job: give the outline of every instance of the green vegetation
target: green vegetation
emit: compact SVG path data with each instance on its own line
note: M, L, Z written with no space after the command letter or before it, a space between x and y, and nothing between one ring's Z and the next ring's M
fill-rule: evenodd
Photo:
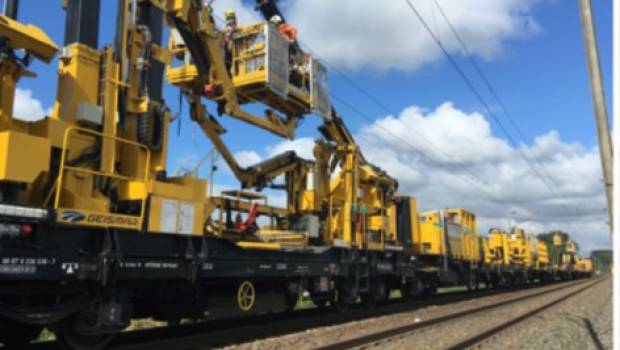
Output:
M613 254L612 250L595 250L591 252L591 257L594 271L601 273L608 273L610 267L613 263Z
M41 342L47 342L56 340L55 334L46 328L46 329L43 330L39 336L34 342L36 343Z

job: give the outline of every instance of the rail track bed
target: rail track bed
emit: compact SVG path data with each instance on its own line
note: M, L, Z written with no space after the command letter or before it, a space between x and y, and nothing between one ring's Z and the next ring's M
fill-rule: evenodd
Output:
M533 302L545 302L567 293L588 288L600 281L598 280L584 280L586 281L568 282L527 289L490 293L486 295L476 294L475 298L463 298L444 303L429 303L405 308L401 306L399 311L387 312L381 314L367 315L366 318L356 317L352 313L338 322L307 326L296 333L290 332L286 335L243 343L243 339L226 349L256 350L267 349L349 349L353 348L364 349L378 348L410 349L414 344L417 349L445 349L455 344L460 339L466 339L474 334L477 328L471 326L474 322L489 327L497 324L495 313L503 309L508 319L517 315L514 306L518 304L522 311L531 308ZM455 328L463 331L461 338L448 336ZM393 307L389 304L385 309ZM441 343L440 339L444 340L445 344ZM264 329L270 328L266 324Z
M470 304L481 298L500 300L516 293L523 293L549 289L563 288L570 283L560 283L540 287L536 286L524 289L482 289L476 292L449 292L407 303L395 298L380 307L369 310L360 305L345 313L336 313L329 309L314 308L284 313L226 319L181 326L148 329L123 333L113 344L111 350L164 349L186 350L214 348L230 346L245 346L263 341L268 344L274 339L285 338L294 338L312 329L315 330L327 328L335 330L344 325L352 325L362 322L381 323L383 318L404 317L418 310L443 308L455 304ZM60 347L54 342L32 344L27 350L56 350ZM267 344L264 348L273 348ZM288 347L284 344L283 349Z
M413 345L417 349L434 349L451 350L475 348L479 349L494 348L502 349L509 348L513 345L501 343L503 333L511 331L513 327L529 321L533 318L566 301L575 299L579 295L604 281L604 279L597 279L567 283L549 288L538 288L519 295L506 295L504 300L488 303L476 308L456 312L405 325L318 347L322 350L355 349L410 349Z

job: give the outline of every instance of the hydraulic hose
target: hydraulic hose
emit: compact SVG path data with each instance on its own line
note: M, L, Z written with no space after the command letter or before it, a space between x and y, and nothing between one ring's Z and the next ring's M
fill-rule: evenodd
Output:
M143 113L138 116L138 125L137 130L138 141L146 146L153 151L157 151L161 149L163 142L163 136L164 120L167 109L165 106L158 106L152 110L152 113Z

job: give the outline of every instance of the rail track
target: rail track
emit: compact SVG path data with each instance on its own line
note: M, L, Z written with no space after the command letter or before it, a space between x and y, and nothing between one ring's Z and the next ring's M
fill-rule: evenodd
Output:
M530 311L498 325L484 332L480 333L447 348L444 350L455 350L466 349L478 346L481 346L486 342L493 339L501 333L522 322L535 316L540 314L546 310L583 292L588 289L603 281L599 280L591 283L570 293L564 295Z
M375 309L369 310L359 306L346 313L336 313L326 309L317 308L277 314L271 314L231 319L217 320L189 325L159 328L122 333L109 349L118 350L132 350L145 349L154 350L165 349L186 350L203 349L234 344L288 334L312 328L328 326L398 313L411 311L425 306L442 305L483 297L511 293L516 289L484 289L476 292L454 292L442 294L408 303L404 303L398 300L391 301ZM402 327L398 329L379 333L324 347L324 349L347 349L353 347L358 347L436 324L456 318L463 317L472 312L480 312L511 303L550 293L585 281L565 282L551 289L476 309ZM55 341L30 345L26 350L55 350L60 349ZM535 285L533 289L541 288ZM522 288L515 291L527 290Z
M446 350L466 349L481 344L497 335L503 331L564 301L602 282L604 278L593 280L583 280L562 284L556 287L518 297L512 298L477 308L457 312L420 322L416 322L390 329L320 347L319 350L329 350L360 349L380 346L391 342L397 339L405 338L422 330L426 330L452 321L464 319L470 316L494 311L498 309L561 291L579 285L585 285L570 293L564 294L550 302L527 313L517 316L486 331L449 346Z

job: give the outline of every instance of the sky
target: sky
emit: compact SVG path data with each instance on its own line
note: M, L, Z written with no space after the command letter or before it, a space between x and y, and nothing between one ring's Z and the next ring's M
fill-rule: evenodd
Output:
M398 179L401 193L416 195L421 211L449 207L465 207L477 214L480 233L485 233L492 227L522 226L531 233L560 229L572 234L585 254L593 249L610 247L598 146L578 12L577 2L568 0L412 0L413 4L483 98L488 108L480 102L464 82L404 0L371 1L367 0L281 0L281 5L287 20L298 27L301 42L330 68L330 89L335 107L342 115L368 159ZM225 117L220 120L228 131L224 138L242 165L250 165L291 148L303 157L310 157L320 118L308 115L293 141L282 139ZM55 101L56 60L50 64L34 63L31 68L39 77L20 81L14 114L28 120L45 116ZM212 147L207 139L189 119L184 106L180 125L172 125L168 168L171 173L179 167L193 167ZM58 1L22 0L19 20L37 24L60 46L62 42L65 16ZM603 76L611 112L612 20L611 1L593 1ZM518 129L514 128L501 105L488 91L461 48L440 12L445 14L492 85ZM228 8L235 8L242 24L260 20L250 1L242 0L214 0L215 12L221 15ZM103 47L113 41L116 6L114 0L103 0L99 46ZM239 187L229 171L221 162L214 181L217 189ZM165 86L165 98L172 111L179 112L178 93L172 86ZM282 193L274 193L273 203L284 203ZM203 167L200 175L207 175L208 167Z

